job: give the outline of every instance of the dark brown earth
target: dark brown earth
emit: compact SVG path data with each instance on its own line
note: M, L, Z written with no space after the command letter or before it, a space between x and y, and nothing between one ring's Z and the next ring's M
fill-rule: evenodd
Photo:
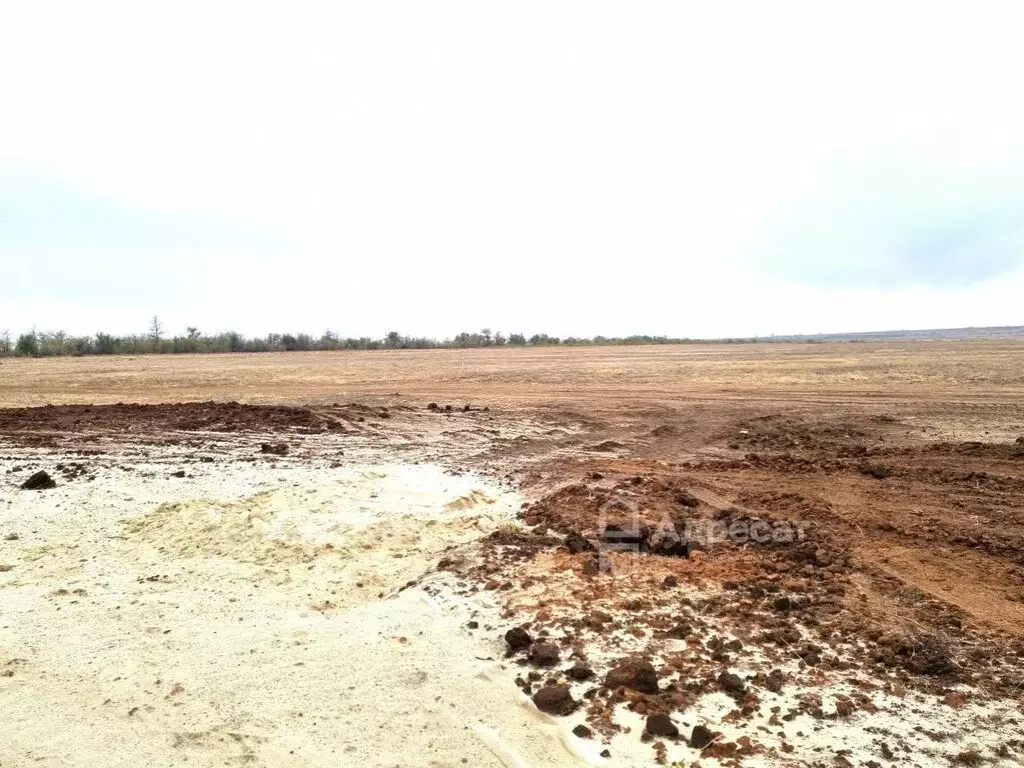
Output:
M390 412L385 408L373 408L356 404L319 407L315 410L303 407L255 405L212 401L199 403L87 405L71 405L0 409L0 437L22 442L33 442L60 435L88 433L132 433L140 435L171 431L188 432L289 432L308 434L354 430L353 425L371 418L390 418Z
M212 443L234 436L285 435L295 436L327 434L338 435L362 435L377 432L392 416L392 410L384 406L368 406L355 403L326 405L317 407L255 405L213 401L194 403L86 405L69 405L0 409L0 440L19 446L65 450L82 456L129 443L159 445L174 445L188 442L196 446L203 445L206 437ZM280 443L264 443L263 453L280 456L287 455L289 445Z

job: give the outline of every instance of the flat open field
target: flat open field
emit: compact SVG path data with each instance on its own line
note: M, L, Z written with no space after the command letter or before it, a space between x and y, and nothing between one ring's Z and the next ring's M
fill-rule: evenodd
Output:
M1021 765L1024 748L1024 371L1024 341L554 348L0 360L0 711L14 714L0 740L0 765L357 765L447 766L706 765ZM57 486L23 491L22 483L37 469L49 472Z
M886 401L894 399L929 402L1018 401L1024 392L1024 343L1018 342L787 344L766 344L379 351L32 359L0 359L0 406L73 403L158 402L224 399L258 403L326 403L345 397L398 393L414 397L499 399L504 402L567 401L571 402L707 400L779 398L786 401Z

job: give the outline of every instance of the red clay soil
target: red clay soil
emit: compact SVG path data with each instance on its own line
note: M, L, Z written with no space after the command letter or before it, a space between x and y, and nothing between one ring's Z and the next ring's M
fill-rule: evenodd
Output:
M1024 686L1024 464L1024 440L998 443L932 441L889 415L798 413L720 419L712 428L694 428L693 420L661 412L636 416L630 426L599 435L620 442L631 456L607 459L599 440L588 440L586 454L532 467L523 473L526 484L550 489L521 513L528 533L492 537L489 556L476 572L478 580L508 597L510 612L538 637L564 637L565 656L584 659L613 632L629 632L645 644L644 658L664 658L662 674L690 682L649 694L598 687L586 705L590 726L602 732L602 715L624 696L639 714L684 710L694 692L729 688L719 676L732 659L751 666L753 650L781 660L798 655L808 672L858 670L884 678L891 693L909 687L944 697L957 684L970 684L992 695L1020 698ZM748 530L753 522L769 530L788 525L801 533L796 540L689 541L686 552L665 553L664 530L707 532L709 525ZM770 679L771 663L736 696L740 711L756 705L756 690L791 682ZM625 528L639 554L601 556L598 549L609 541L608 528L619 542ZM690 638L688 653L665 656L664 638ZM679 598L675 587L711 586L703 598ZM715 632L727 625L740 643L716 647ZM608 579L603 567L628 567L631 581ZM522 681L528 694L544 681L533 676ZM533 602L513 597L540 588ZM841 704L852 709L869 706L866 699ZM805 712L822 716L810 696ZM593 665L598 680L610 670ZM567 577L555 586L552 572Z

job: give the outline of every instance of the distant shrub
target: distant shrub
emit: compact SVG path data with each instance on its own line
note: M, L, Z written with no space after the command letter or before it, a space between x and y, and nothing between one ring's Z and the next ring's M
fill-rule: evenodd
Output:
M117 340L109 334L100 332L95 335L95 342L93 346L95 354L110 355L117 353Z
M15 347L15 353L20 356L38 357L40 354L39 341L36 332L32 332L20 335L17 340Z

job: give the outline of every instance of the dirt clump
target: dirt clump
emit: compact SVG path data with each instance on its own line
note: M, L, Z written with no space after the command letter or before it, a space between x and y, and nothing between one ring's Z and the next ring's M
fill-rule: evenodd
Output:
M594 550L594 546L591 542L576 531L570 531L566 536L564 544L570 553L575 554L582 552Z
M505 641L509 648L510 652L514 653L528 647L533 643L533 639L529 633L521 627L516 627L507 631L504 636Z
M676 738L679 734L679 729L666 714L654 714L647 718L645 729L648 734L655 737Z
M714 733L704 725L696 725L692 731L688 743L691 748L702 750L712 744L716 737Z
M540 642L533 644L530 648L528 655L529 661L538 666L547 667L555 666L559 662L560 654L558 646L550 642Z
M636 659L624 659L608 672L605 681L605 686L612 689L619 688L628 688L642 693L657 694L659 690L658 676L654 667L647 661Z
M878 652L875 657L886 666L900 666L914 673L928 676L955 679L960 673L948 641L936 634L917 635L886 635L880 639Z
M742 678L736 674L724 670L718 677L718 683L726 693L735 696L742 696L746 691L746 685Z
M56 487L56 483L46 471L40 470L31 475L27 480L22 483L20 487L24 490L44 490L51 489Z
M565 671L566 676L572 680L581 681L592 679L595 673L592 668L583 663L578 661L571 667Z
M580 703L572 698L570 686L563 684L559 685L550 685L543 687L534 694L533 701L539 710L548 714L559 716L563 716L573 713Z
M894 474L894 470L889 467L880 465L868 465L861 467L859 471L863 474L880 480L889 478Z

